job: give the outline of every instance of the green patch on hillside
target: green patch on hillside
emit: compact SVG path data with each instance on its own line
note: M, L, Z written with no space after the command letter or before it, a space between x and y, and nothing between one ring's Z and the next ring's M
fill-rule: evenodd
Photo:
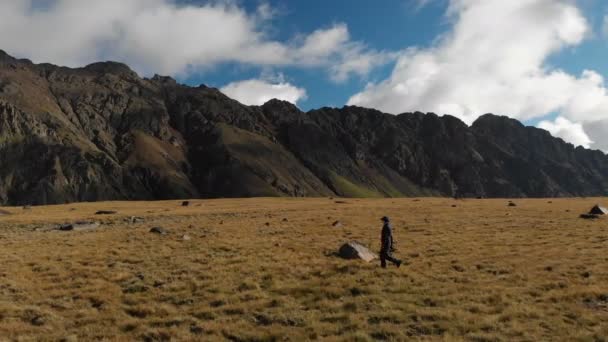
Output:
M331 182L335 189L338 194L345 197L368 198L377 198L384 197L381 193L374 189L371 189L364 186L356 184L341 176L340 176L332 171L331 170L329 175Z
M219 144L223 145L231 156L233 164L236 170L230 178L239 185L240 191L249 196L326 196L331 194L324 184L293 155L280 144L272 141L264 136L225 124L218 124L218 129L220 136Z
M405 177L399 174L387 166L380 164L370 167L365 163L360 161L357 164L361 173L370 179L376 189L385 196L390 197L404 197L413 196L417 197L426 196L437 196L439 195L438 191L421 187L417 185Z

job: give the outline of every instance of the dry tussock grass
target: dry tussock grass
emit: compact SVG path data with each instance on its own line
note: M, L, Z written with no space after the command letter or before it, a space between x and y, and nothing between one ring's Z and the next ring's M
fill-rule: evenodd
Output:
M329 199L250 199L242 200L194 200L189 207L181 207L179 201L86 203L63 206L3 209L11 213L0 218L0 340L230 340L237 341L312 340L363 341L381 340L512 341L562 340L605 341L608 334L608 220L581 220L577 216L602 199L518 200L518 207L507 207L507 200L395 199L347 199L341 204ZM398 253L409 265L383 270L375 263L341 260L333 255L343 241L356 240L379 250L379 218L384 214L393 217ZM55 224L89 219L103 223L96 231L77 232L46 231ZM163 226L171 232L166 237L147 232L154 226ZM117 215L95 216L96 210L118 210ZM144 223L125 223L129 216L144 216ZM343 223L341 227L331 226L336 219ZM182 238L185 233L192 238L188 242Z

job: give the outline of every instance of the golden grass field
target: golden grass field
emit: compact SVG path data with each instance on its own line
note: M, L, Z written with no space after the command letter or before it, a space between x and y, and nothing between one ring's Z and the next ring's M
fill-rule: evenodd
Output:
M194 200L189 207L181 207L181 201L88 203L30 208L1 208L11 215L0 215L0 340L47 340L51 341L130 340L335 341L411 340L480 341L608 341L608 219L584 220L577 217L597 203L608 203L608 199L561 199L515 200L517 207L507 207L507 200L399 199L340 199L323 199ZM399 256L408 262L400 268L381 269L378 262L343 260L333 255L344 241L357 240L378 251L382 215L391 216ZM48 231L57 224L84 219L97 220L103 224L96 231ZM152 226L164 226L170 233L164 237L148 232ZM131 216L142 216L145 222L132 224L124 221ZM96 210L117 210L116 215L96 216ZM336 219L344 224L340 227L331 226Z

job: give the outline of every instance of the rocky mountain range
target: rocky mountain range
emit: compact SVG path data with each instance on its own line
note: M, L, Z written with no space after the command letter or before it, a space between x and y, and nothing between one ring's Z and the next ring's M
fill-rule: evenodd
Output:
M608 194L608 157L604 153L573 146L541 129L526 127L514 119L487 114L469 126L455 117L418 113L391 115L360 107L326 108L304 112L288 102L272 100L261 106L245 106L212 88L181 85L169 77L142 78L125 65L113 62L98 63L76 69L16 59L0 50L0 205L64 203L78 201L274 196L332 196L355 197L423 196L510 197L604 196Z

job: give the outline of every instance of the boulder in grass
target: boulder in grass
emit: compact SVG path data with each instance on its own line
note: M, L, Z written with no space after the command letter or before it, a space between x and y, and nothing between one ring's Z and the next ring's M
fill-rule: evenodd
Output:
M341 257L345 259L359 259L363 260L367 262L371 262L373 260L378 258L378 256L366 247L359 243L354 241L346 243L340 247L338 254Z
M125 217L124 221L133 224L142 223L144 222L144 218L142 217L130 216L132 217L126 218Z
M100 224L97 222L92 222L81 221L73 223L61 225L58 230L65 231L84 231L93 230L99 228Z
M593 215L608 215L608 209L599 205L597 205L593 207L588 214Z
M71 224L66 224L59 226L58 230L59 229L61 231L72 231L74 228L75 227Z
M100 210L95 213L95 215L112 215L117 213L116 211L104 210Z
M82 221L74 223L74 230L79 231L89 230L93 230L100 227L100 223L98 222L93 222Z
M161 227L154 227L150 229L150 232L153 233L161 235L166 235L168 234L167 230Z

